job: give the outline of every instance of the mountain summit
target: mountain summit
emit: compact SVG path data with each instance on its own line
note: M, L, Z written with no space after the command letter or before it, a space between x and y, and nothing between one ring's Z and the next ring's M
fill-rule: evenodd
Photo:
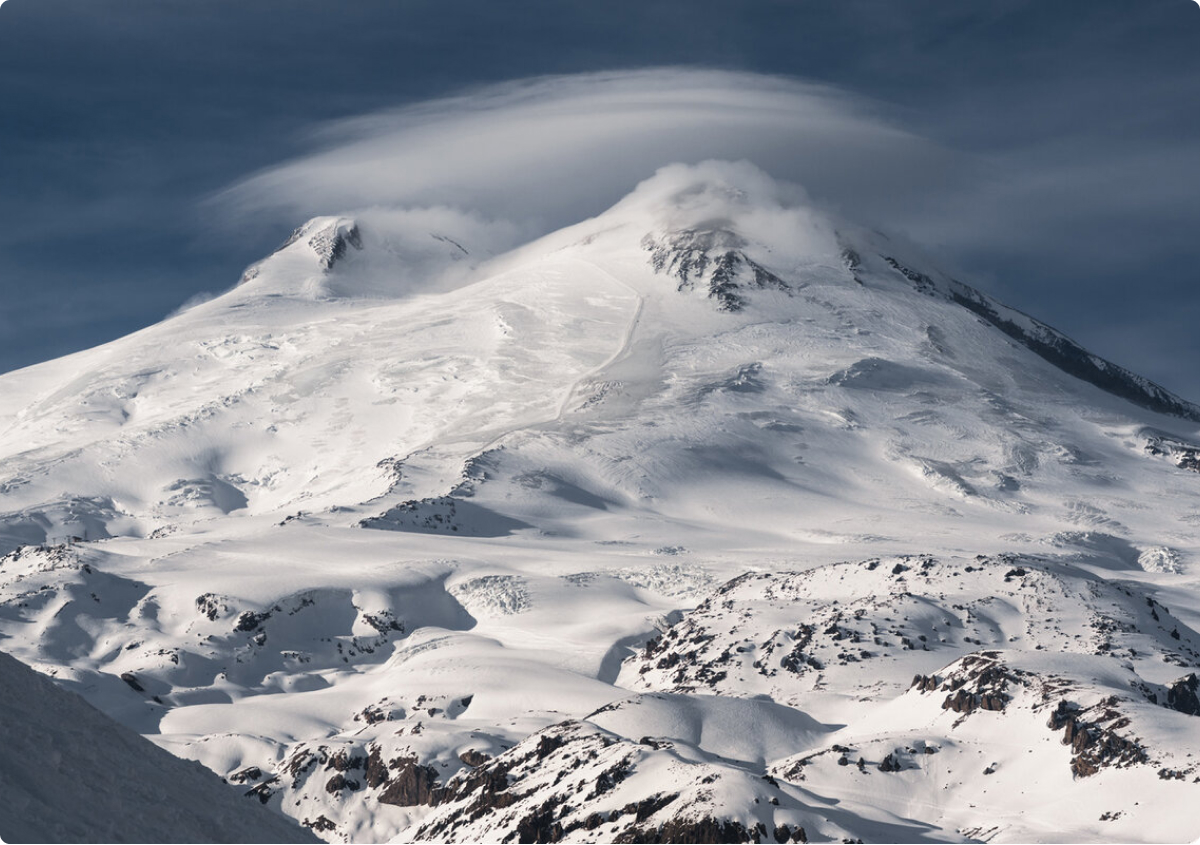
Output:
M1192 559L1200 545L1200 409L945 273L913 246L835 219L746 162L667 166L603 214L510 250L496 227L443 210L313 219L223 295L114 343L0 377L0 634L18 659L50 667L100 709L332 841L675 841L1193 839L1200 831L1152 809L1193 790L1199 609Z

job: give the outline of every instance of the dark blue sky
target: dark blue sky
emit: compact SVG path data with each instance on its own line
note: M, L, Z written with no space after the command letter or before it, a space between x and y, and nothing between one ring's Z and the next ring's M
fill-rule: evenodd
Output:
M0 8L0 372L100 343L156 321L198 292L224 289L302 220L265 217L242 229L219 225L211 196L247 175L314 149L313 129L334 120L451 94L466 87L536 75L674 65L780 74L833 85L870 100L887 121L995 169L987 195L941 189L919 198L925 217L941 215L945 237L930 245L968 271L967 280L1066 332L1100 354L1133 368L1194 400L1200 399L1200 115L1200 7L1192 0L970 0L760 0L574 3L479 0L312 2L305 0L7 0ZM869 220L902 231L905 220Z

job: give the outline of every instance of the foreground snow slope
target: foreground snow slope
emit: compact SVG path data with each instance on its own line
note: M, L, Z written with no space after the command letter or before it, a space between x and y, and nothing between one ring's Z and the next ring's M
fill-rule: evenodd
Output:
M501 256L482 256L460 231L400 232L336 217L312 220L226 294L112 344L0 377L0 628L6 648L169 750L202 763L332 841L800 839L1161 841L1196 838L1200 825L1179 811L1197 789L1195 684L1200 608L1194 557L1200 546L1200 410L949 277L911 247L831 219L747 164L666 168L605 214Z
M282 817L238 799L220 779L201 766L175 758L95 710L77 696L58 688L52 681L6 655L0 653L0 719L4 740L0 745L0 789L5 797L0 819L0 838L7 842L71 841L76 842L174 842L317 841Z

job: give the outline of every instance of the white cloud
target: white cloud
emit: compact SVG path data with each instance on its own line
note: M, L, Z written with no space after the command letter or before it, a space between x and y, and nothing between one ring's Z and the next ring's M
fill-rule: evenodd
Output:
M336 123L314 136L321 150L254 175L220 195L218 202L250 216L277 215L289 223L318 214L352 213L361 208L453 207L485 219L508 221L513 233L536 235L599 213L664 164L712 159L748 160L778 178L804 184L816 199L869 222L888 219L911 207L917 198L969 180L970 162L963 156L895 126L872 104L835 88L756 74L670 68L541 78L481 88L462 95Z
M333 123L313 135L314 152L251 176L214 198L227 221L248 221L284 232L313 215L347 214L400 224L422 208L445 218L446 235L467 237L488 254L600 213L664 165L716 159L750 161L776 179L803 185L816 203L858 223L913 238L950 263L986 268L996 254L1015 261L1079 261L1083 272L1138 253L1126 244L1147 244L1142 231L1123 237L1132 214L1170 246L1179 236L1169 224L1191 197L1182 186L1195 150L1185 144L1152 151L1087 147L1069 137L1056 144L970 152L955 150L899 126L898 112L835 87L760 74L678 68L543 77L483 87L456 96Z

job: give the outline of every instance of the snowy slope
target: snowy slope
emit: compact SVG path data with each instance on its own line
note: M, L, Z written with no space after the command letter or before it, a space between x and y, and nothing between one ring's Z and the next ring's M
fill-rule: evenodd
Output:
M1195 715L1176 707L1197 664L1200 410L949 276L913 247L831 218L748 164L667 167L603 215L498 256L447 217L426 230L334 217L311 220L225 294L112 344L0 377L0 632L17 658L45 667L103 711L333 841L663 838L806 838L1174 841L1200 835L1186 815L1148 811L1191 795ZM1141 749L1083 774L1110 734ZM1032 785L1071 811L1026 812ZM972 672L986 663L1007 687L974 691ZM942 702L964 689L974 696L968 718ZM1063 731L1099 738L1063 747Z
M3 741L0 745L0 789L5 797L0 817L0 838L7 842L308 842L316 839L277 815L239 799L205 767L179 760L101 714L77 696L59 689L53 682L5 654L0 654L0 723L3 727Z

